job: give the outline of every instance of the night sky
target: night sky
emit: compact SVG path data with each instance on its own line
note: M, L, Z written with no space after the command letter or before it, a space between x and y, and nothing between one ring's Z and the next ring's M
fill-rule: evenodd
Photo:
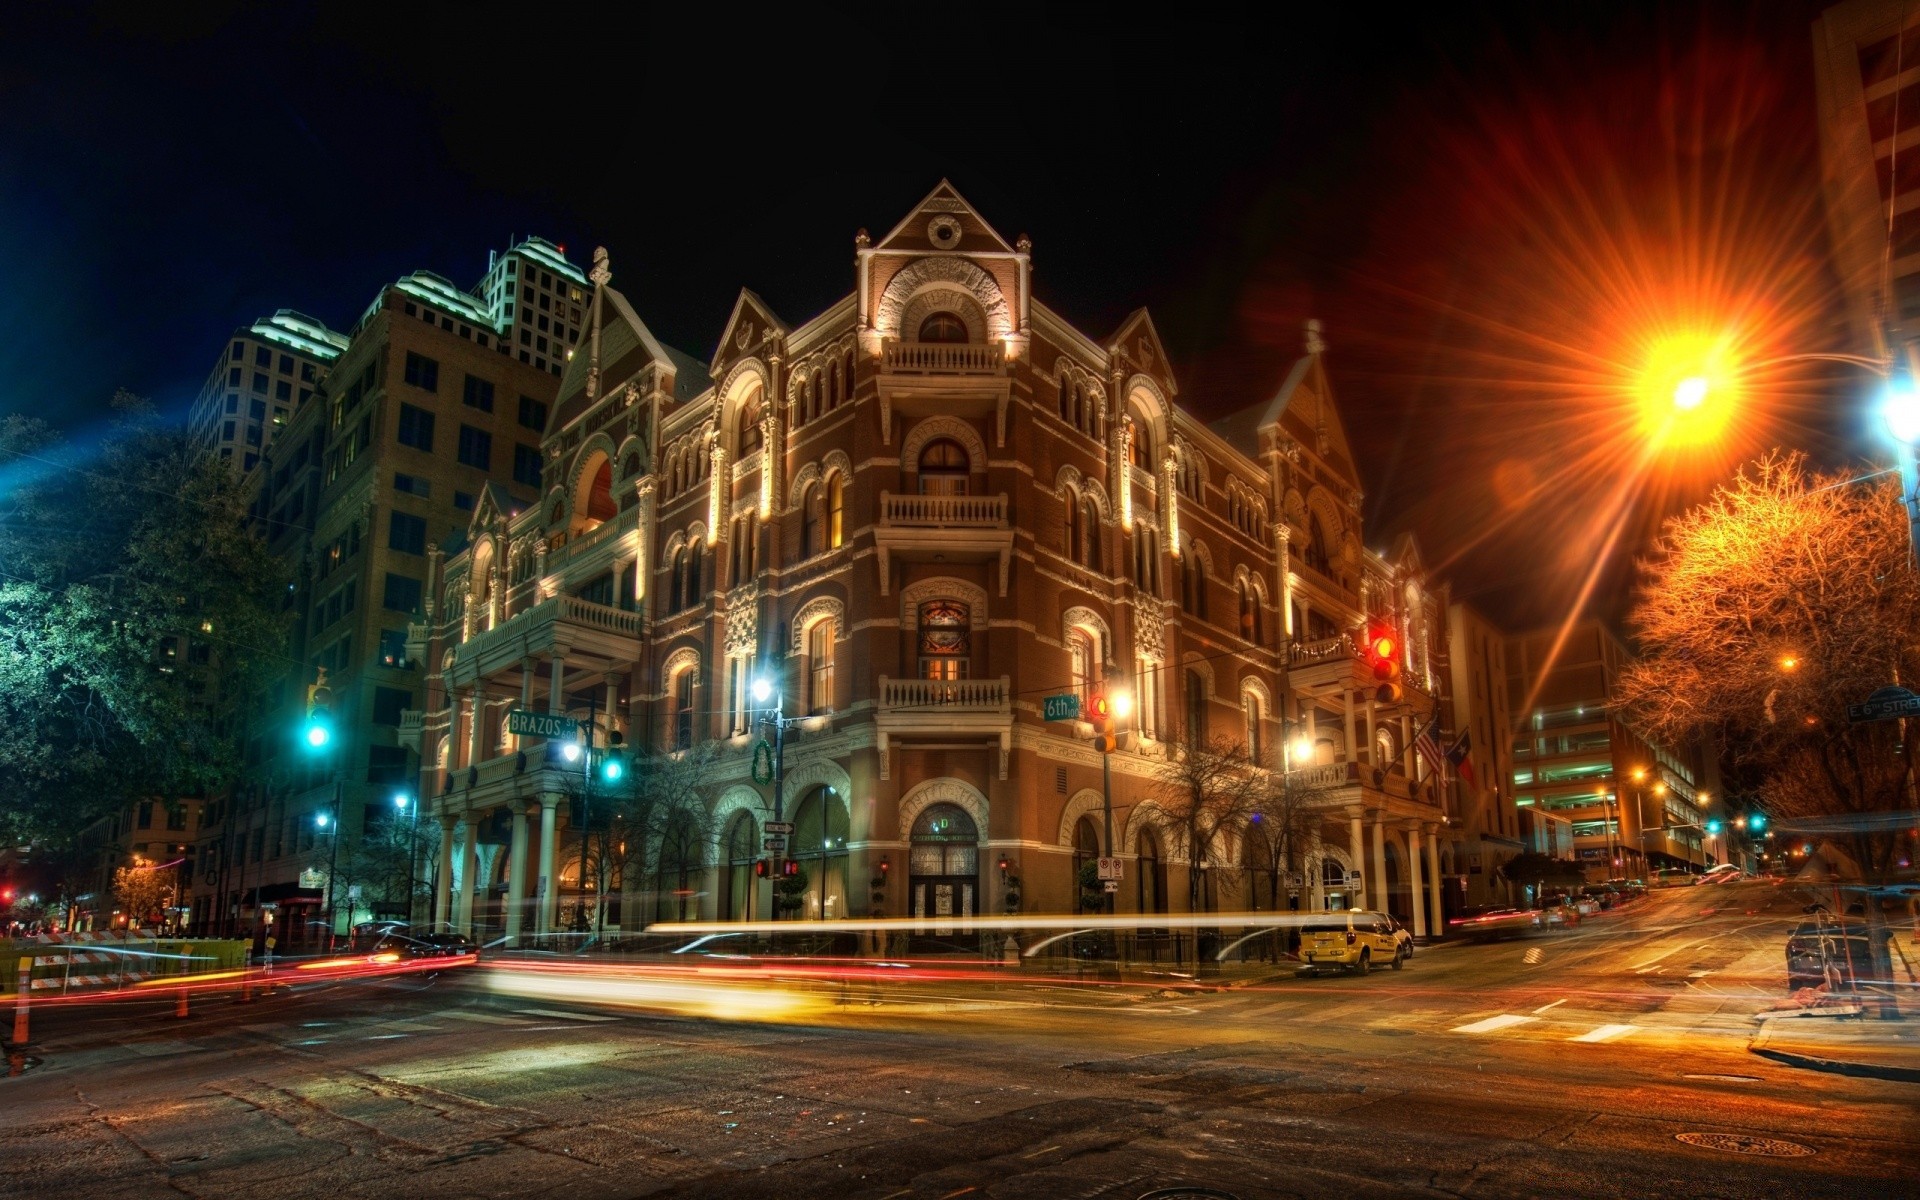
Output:
M346 329L386 281L422 267L472 285L492 250L531 232L562 243L583 267L596 243L609 247L615 280L662 339L705 359L742 285L797 324L851 290L854 231L883 232L944 175L1007 236L1033 237L1036 295L1098 338L1144 304L1172 348L1185 404L1209 417L1265 398L1299 350L1304 319L1324 320L1330 366L1366 482L1369 543L1409 530L1462 594L1519 628L1564 614L1585 552L1576 518L1598 482L1552 476L1553 461L1608 432L1579 422L1605 336L1591 298L1630 276L1637 287L1692 270L1676 247L1690 239L1728 248L1724 271L1759 289L1793 278L1786 331L1805 350L1844 346L1825 265L1808 28L1815 4L1688 7L1585 4L1429 9L1411 25L1396 6L1357 6L1349 19L1280 6L1257 22L1111 9L1098 27L955 4L903 25L899 6L768 14L761 6L687 6L605 22L604 8L236 5L9 6L0 30L0 410L40 413L82 439L98 434L107 397L123 386L182 414L233 327L286 306ZM1845 377L1804 381L1752 428L1742 451L1797 445L1835 463L1872 455L1855 417L1861 384ZM1631 544L1713 473L1696 471L1641 494ZM1623 554L1593 606L1616 616L1630 575Z

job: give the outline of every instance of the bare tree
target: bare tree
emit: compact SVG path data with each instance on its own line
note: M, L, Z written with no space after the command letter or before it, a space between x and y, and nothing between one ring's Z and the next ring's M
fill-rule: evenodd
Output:
M1266 873L1270 905L1278 909L1281 878L1303 872L1315 829L1328 798L1340 790L1336 785L1309 786L1298 782L1298 773L1283 772L1272 775L1266 787L1259 791L1247 819L1245 835L1255 851L1259 869Z
M605 898L616 885L631 898L635 883L651 875L656 892L677 892L683 897L679 909L682 913L715 835L710 803L715 768L721 753L718 743L704 742L686 750L661 752L637 757L626 777L626 784L613 795L595 800L608 806L604 823L595 820L598 835L588 861L596 876L600 901L595 924L604 929ZM628 913L622 912L623 927L637 924Z
M1735 765L1765 777L1760 791L1777 823L1790 830L1797 821L1843 843L1869 878L1885 880L1895 864L1898 834L1890 813L1911 805L1912 738L1902 739L1896 722L1852 724L1846 710L1883 686L1920 680L1920 582L1909 562L1909 533L1896 482L1809 474L1800 455L1774 455L1743 471L1706 502L1668 522L1630 619L1644 653L1622 676L1617 702L1632 724L1652 740L1674 743L1703 739Z
M1217 863L1227 830L1246 825L1266 789L1241 743L1218 737L1197 738L1185 733L1156 774L1153 789L1158 806L1176 832L1189 863L1189 911L1203 911L1203 884L1208 867Z

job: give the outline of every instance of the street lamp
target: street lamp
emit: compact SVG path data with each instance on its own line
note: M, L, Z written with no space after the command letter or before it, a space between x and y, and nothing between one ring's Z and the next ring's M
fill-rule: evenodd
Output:
M406 886L406 919L410 928L413 923L417 861L418 808L413 803L412 797L406 791L398 791L393 798L395 806L400 812L410 814L407 881Z
M328 936L328 948L331 949L333 942L334 899L337 867L338 837L338 819L336 798L336 812L322 811L316 814L315 823L319 830L329 837L329 864L324 911L324 921Z
M750 689L753 700L763 708L760 723L772 726L774 736L772 758L773 813L775 822L784 824L784 732L790 720L784 716L784 693L768 675L759 675L752 681ZM771 875L774 879L784 878L783 867L786 851L782 850L773 860ZM775 903L772 908L773 918L778 920L780 907ZM788 846L786 835L782 835L781 846ZM771 715L766 715L769 702ZM823 835L823 856L825 851Z
M1887 388L1881 403L1881 416L1894 443L1900 472L1902 500L1908 514L1910 530L1910 556L1920 553L1920 465L1916 459L1916 442L1920 442L1920 389L1910 374L1904 377L1896 375Z

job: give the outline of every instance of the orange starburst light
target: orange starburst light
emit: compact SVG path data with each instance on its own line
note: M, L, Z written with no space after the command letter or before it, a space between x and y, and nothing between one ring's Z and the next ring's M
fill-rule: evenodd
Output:
M1690 334L1660 336L1649 348L1637 388L1640 434L1669 447L1701 447L1719 441L1739 404L1741 389L1741 363L1728 337Z

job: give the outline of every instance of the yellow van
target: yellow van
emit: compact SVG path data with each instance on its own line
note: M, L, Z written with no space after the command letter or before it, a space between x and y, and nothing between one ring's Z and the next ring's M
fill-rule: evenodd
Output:
M1303 973L1319 974L1334 967L1365 975L1376 965L1389 965L1397 971L1403 967L1408 948L1397 936L1391 918L1382 913L1362 910L1322 914L1302 929L1300 952Z

